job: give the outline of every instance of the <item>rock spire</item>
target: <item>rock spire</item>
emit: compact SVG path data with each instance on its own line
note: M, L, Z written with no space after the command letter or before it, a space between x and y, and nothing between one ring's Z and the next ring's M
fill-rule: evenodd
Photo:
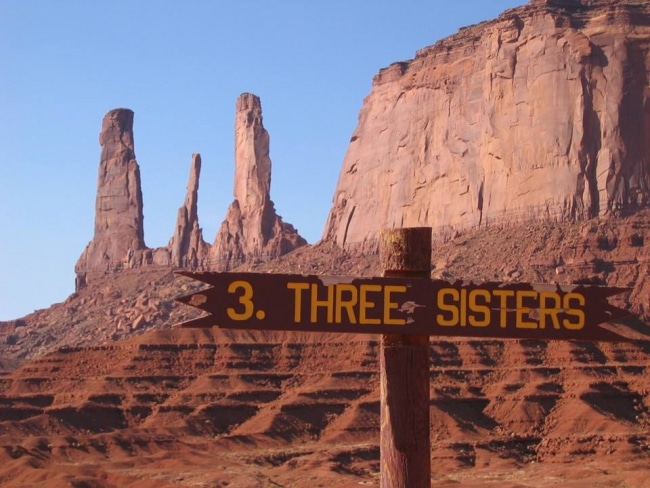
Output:
M277 257L307 243L291 225L282 221L281 217L277 215L270 197L271 173L271 161L269 155L269 135L263 125L261 103L258 96L244 92L238 99L236 105L235 136L235 166L234 199L218 232L211 253L211 266L221 269L227 270L249 261L263 261Z
M193 154L190 168L190 172L184 205L179 208L174 234L171 239L168 246L170 254L170 264L175 267L190 269L196 269L203 268L208 255L209 246L203 239L202 230L199 226L197 203L198 205L198 198L199 181L201 166L201 154Z
M265 261L279 256L307 243L293 227L278 216L270 198L271 162L269 155L269 136L262 123L261 103L257 96L245 92L237 101L235 129L235 163L234 200L229 208L212 247L204 241L198 218L198 195L202 156L193 153L185 200L178 211L174 232L167 246L152 249L145 246L143 224L143 205L139 168L135 158L133 136L133 111L126 109L111 110L104 118L100 135L101 152L95 214L95 230L93 238L83 252L75 266L77 290L84 287L92 280L117 271L144 266L173 267L195 270L228 270L251 261Z
M135 267L142 263L142 251L146 248L144 240L143 219L143 205L139 167L134 153L133 123L134 113L130 110L121 108L112 110L104 117L99 140L101 151L95 209L95 222L93 239L84 250L75 267L77 278L77 288L83 287L89 275L100 275L128 267Z

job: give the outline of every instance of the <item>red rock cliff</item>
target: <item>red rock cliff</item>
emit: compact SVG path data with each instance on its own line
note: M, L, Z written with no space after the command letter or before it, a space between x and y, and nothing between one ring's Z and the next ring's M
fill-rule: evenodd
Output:
M392 65L376 74L370 95L365 99L342 168L323 238L345 245L371 244L379 228L427 225L443 236L458 229L530 220L566 220L633 211L650 203L650 2L637 0L533 0L529 5L504 12L498 19L462 29L456 34L418 52L413 60Z

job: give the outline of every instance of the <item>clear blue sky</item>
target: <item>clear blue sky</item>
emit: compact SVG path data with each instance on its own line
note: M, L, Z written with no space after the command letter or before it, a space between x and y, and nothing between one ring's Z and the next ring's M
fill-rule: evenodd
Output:
M143 184L146 245L152 247L166 245L173 231L177 209L183 202L192 152L200 152L203 162L199 196L199 218L207 241L211 243L232 199L234 102L241 92L252 92L261 97L265 126L270 134L273 169L271 193L277 212L312 244L320 239L344 155L364 97L370 93L372 76L393 62L411 59L417 50L457 31L460 27L493 18L506 9L521 5L526 0L367 0L109 0L0 0L0 191L0 320L17 318L65 299L74 289L74 264L93 234L95 192L100 151L98 136L105 112L123 106L135 111L135 149Z

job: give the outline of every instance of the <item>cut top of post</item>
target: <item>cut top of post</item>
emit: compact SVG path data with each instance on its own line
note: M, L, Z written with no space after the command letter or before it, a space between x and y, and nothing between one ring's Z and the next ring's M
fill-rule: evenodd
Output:
M428 227L412 227L414 228L384 229L380 231L380 262L385 276L391 276L392 272L409 273L424 273L428 276L430 272L432 229Z

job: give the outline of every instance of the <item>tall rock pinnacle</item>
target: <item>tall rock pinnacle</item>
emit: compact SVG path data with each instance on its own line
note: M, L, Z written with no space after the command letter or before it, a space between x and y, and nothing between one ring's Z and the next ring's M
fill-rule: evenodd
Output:
M277 257L307 243L290 224L284 223L275 211L274 205L270 198L271 170L271 161L269 155L269 135L263 126L261 102L258 96L245 92L238 99L236 105L235 136L235 161L234 202L230 205L226 217L217 234L211 253L210 263L212 268L228 270L247 261L263 261Z
M199 227L197 207L201 158L200 154L193 154L191 164L186 196L184 204L178 211L175 231L169 243L171 266L193 269L199 268L208 255L209 246L203 239L201 227Z
M143 222L143 206L139 167L135 158L133 136L133 111L126 109L114 109L107 113L103 120L99 141L102 148L101 152L95 210L95 223L93 239L87 246L75 266L77 277L77 289L85 286L88 274L96 274L100 275L127 267L135 267L142 263L142 252L137 252L145 249Z
M256 209L268 206L270 202L271 162L269 155L269 134L263 126L261 102L257 96L246 93L240 96L236 103L235 142L235 169L234 196L237 201L243 214L252 216ZM260 218L259 214L254 217Z

